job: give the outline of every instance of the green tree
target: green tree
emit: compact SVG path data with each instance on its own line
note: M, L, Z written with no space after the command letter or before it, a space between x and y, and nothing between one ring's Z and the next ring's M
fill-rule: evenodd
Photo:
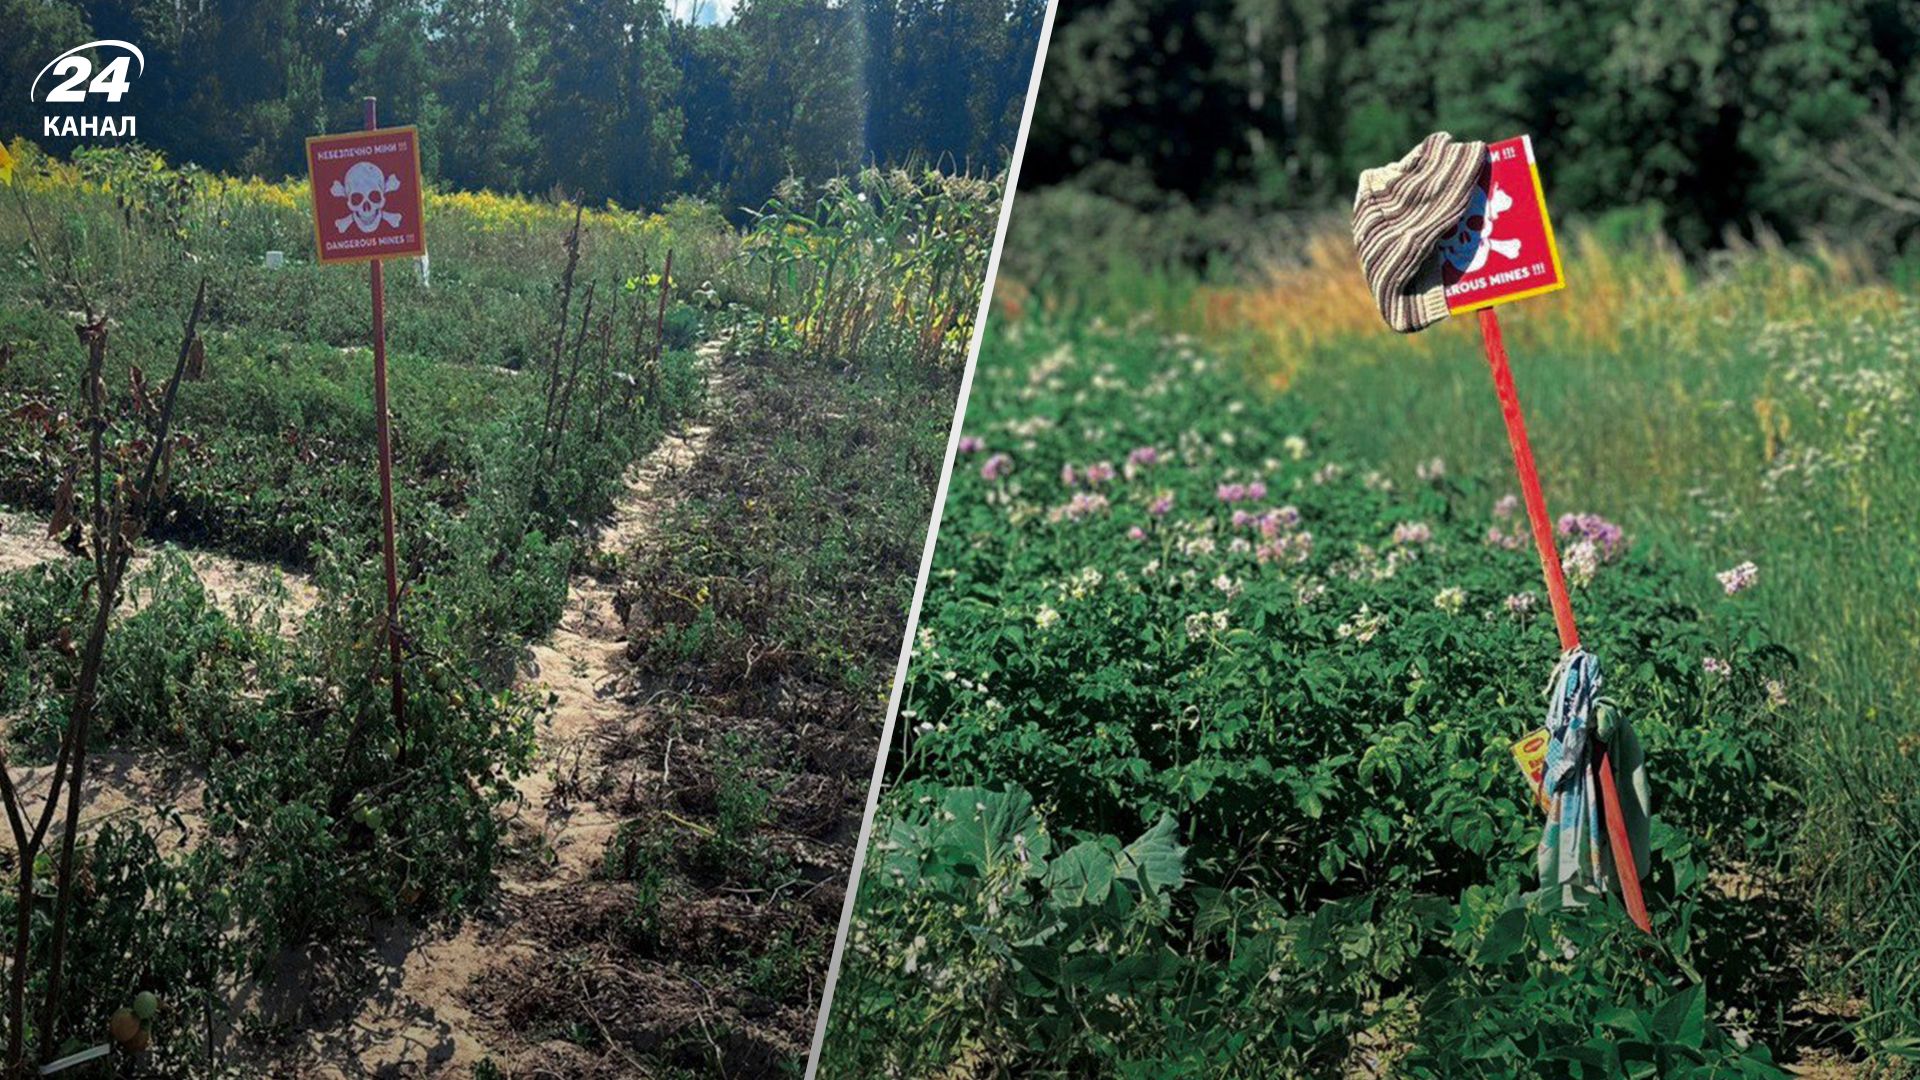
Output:
M424 0L404 0L375 6L364 26L354 65L356 73L349 96L353 111L344 127L362 126L361 101L370 96L378 99L378 123L384 126L410 124L419 127L422 168L430 175L437 174L442 109L436 87L438 73L429 60L427 27L428 13Z
M809 0L747 0L737 11L731 30L740 37L739 65L735 70L736 124L730 136L730 189L743 198L760 198L788 175L821 180L859 164L864 146L866 96L861 79L861 33L854 11Z
M66 49L92 40L85 14L74 4L36 0L0 0L0 25L6 26L6 33L0 36L0 69L9 72L9 93L0 96L0 142L21 134L41 142L40 107L30 102L26 91L38 71Z
M1061 7L1024 177L1033 186L1066 182L1151 212L1190 205L1256 215L1341 208L1360 169L1393 159L1432 129L1485 140L1525 132L1534 135L1556 211L1564 215L1628 208L1657 219L1689 250L1704 251L1732 235L1767 230L1795 239L1822 227L1849 231L1900 198L1871 162L1920 157L1920 6L1891 0L1600 0L1572 7L1511 0L1075 0ZM1851 152L1865 175L1821 167ZM1909 213L1894 235L1902 239L1916 228Z
M478 0L472 3L438 5L428 25L427 55L439 105L439 178L454 187L520 190L529 182L535 145L529 124L534 67L516 28L520 5L513 0Z
M618 82L617 120L612 132L620 154L614 196L631 205L659 206L677 192L688 167L683 139L687 120L680 99L680 71L671 58L668 11L663 0L639 0L628 8L626 25L628 37L616 75Z
M378 96L382 123L418 125L427 173L450 185L524 191L557 188L592 199L656 206L683 192L709 195L731 208L759 205L788 175L822 179L865 163L943 162L987 171L1005 166L1028 80L1045 0L746 0L726 23L679 21L663 0L390 0L199 0L0 0L8 35L0 44L0 62L19 85L61 50L98 36L140 43L148 62L130 100L144 140L175 160L214 169L278 177L303 173L305 136L360 127L364 95ZM11 98L0 109L7 131L37 136L39 109Z

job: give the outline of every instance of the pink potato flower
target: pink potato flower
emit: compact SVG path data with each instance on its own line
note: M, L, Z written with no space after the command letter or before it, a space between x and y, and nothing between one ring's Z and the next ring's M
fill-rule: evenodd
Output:
M1731 596L1742 592L1757 583L1758 569L1753 561L1746 561L1725 571L1720 572L1716 576L1726 595Z

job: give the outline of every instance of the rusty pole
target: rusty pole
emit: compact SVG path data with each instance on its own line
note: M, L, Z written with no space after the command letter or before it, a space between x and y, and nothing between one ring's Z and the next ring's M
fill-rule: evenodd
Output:
M386 636L389 650L392 711L403 760L406 756L405 698L402 668L402 645L399 634L399 596L395 520L392 479L392 455L384 322L384 277L382 260L375 258L369 262L372 299L372 326L374 373L374 395L382 521L382 533L387 613ZM364 99L364 125L367 130L377 129L377 98L369 96Z

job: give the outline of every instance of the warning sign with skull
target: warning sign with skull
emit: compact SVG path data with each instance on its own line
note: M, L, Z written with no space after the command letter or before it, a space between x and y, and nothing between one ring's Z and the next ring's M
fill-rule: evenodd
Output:
M424 255L425 245L417 130L410 126L315 137L306 141L319 261L325 263Z
M1464 218L1437 248L1449 312L1459 313L1561 289L1565 283L1529 136L1522 136L1488 145L1488 162L1481 172Z

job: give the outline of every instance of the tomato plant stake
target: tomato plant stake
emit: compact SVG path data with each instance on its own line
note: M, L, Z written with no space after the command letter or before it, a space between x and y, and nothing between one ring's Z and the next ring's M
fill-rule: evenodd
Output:
M1477 314L1531 528L1553 610L1562 651L1569 652L1580 646L1568 593L1515 386L1494 307L1484 307ZM1604 746L1599 749L1598 766L1604 816L1616 871L1620 874L1622 895L1631 918L1643 932L1652 932L1618 795L1610 754Z
M381 496L383 553L387 611L386 637L389 651L393 718L404 757L406 750L405 699L402 670L402 646L398 631L399 598L394 508L392 486L392 460L384 324L384 278L382 260L375 258L369 262L372 302L372 326L378 466ZM370 96L364 99L364 123L367 130L377 129L377 99Z
M661 280L653 358L653 362L657 369L664 351L664 324L670 288L673 256L672 248L668 248L666 255Z

